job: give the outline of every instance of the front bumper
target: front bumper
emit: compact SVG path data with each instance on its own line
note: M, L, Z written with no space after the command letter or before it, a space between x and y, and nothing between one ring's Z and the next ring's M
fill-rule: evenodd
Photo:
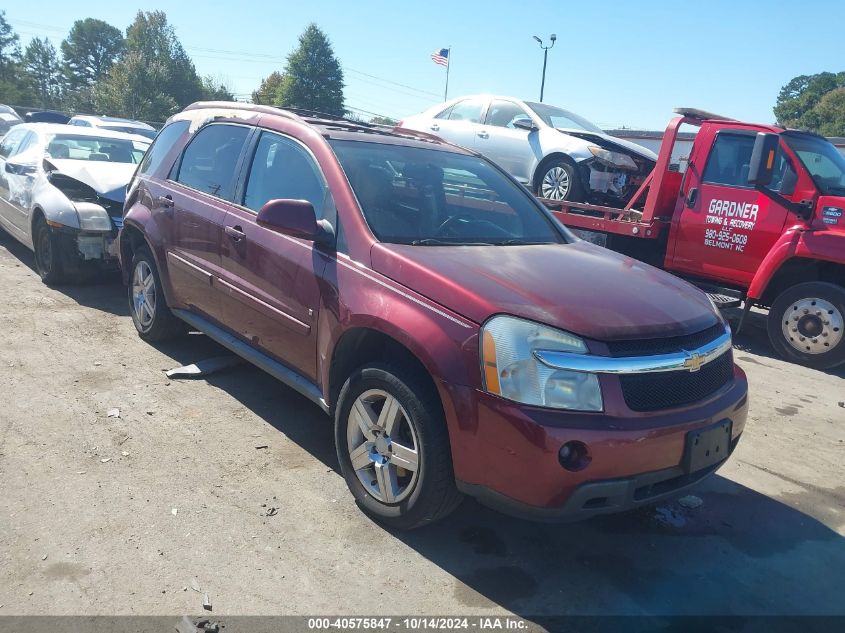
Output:
M459 489L484 503L510 514L541 520L571 521L626 510L671 496L696 483L719 468L725 461L689 473L684 467L687 434L726 420L731 422L731 453L743 431L747 415L747 382L743 371L735 367L733 380L705 401L670 410L639 413L623 409L624 405L610 398L604 414L590 414L524 407L476 390L469 390L462 395L469 399L454 410L458 415L475 414L471 419L463 418L453 436L453 460ZM584 469L572 472L561 466L558 457L561 446L570 441L582 442L589 449L590 461Z
M105 268L114 268L118 267L117 250L117 231L85 231L70 227L54 227L53 231L57 233L62 249L66 254L68 260L67 265L81 265L87 262L96 263Z

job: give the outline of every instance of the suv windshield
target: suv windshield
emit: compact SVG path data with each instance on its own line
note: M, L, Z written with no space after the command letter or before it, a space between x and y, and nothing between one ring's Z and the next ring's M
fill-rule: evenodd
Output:
M331 144L346 174L371 229L381 242L432 246L441 245L497 245L561 243L566 241L564 235L540 209L530 196L486 161L474 156L436 149L358 141L332 140Z
M575 114L557 107L539 103L529 102L525 104L548 125L556 128L579 129L592 132L603 133L601 129L589 121Z
M82 135L56 134L49 139L47 151L53 159L64 159L136 164L140 162L150 144L137 141Z
M829 195L845 195L845 157L829 142L825 139L802 133L784 132L782 136L787 144L797 155L804 166L808 171L822 194Z

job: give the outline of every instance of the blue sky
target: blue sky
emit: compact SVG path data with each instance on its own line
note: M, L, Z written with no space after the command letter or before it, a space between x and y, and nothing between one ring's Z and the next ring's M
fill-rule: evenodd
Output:
M482 91L538 99L543 54L531 35L559 37L549 54L545 101L577 112L601 126L662 129L675 106L692 106L743 119L769 123L779 89L795 75L845 70L845 3L840 0L772 1L760 2L709 0L705 2L525 0L517 3L495 0L446 3L318 0L314 1L166 2L137 4L99 1L76 2L44 0L30 3L18 2L6 8L6 16L25 44L34 36L48 36L57 47L76 18L98 17L124 30L138 10L164 9L200 73L225 79L236 93L249 94L270 71L284 68L285 58L308 23L314 21L327 33L346 72L347 106L400 118L442 101L445 71L428 57L436 48L452 46L449 97Z

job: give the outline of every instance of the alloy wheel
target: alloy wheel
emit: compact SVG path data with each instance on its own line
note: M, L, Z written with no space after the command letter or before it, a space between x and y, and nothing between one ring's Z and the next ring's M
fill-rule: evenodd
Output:
M155 317L156 301L157 297L155 279L151 268L148 263L142 260L138 262L133 273L132 288L133 308L134 316L144 330L150 327Z
M542 197L555 200L564 200L569 192L570 184L570 178L567 170L559 166L555 166L548 170L542 179L541 188Z
M804 298L790 304L780 321L784 337L794 349L806 354L821 354L829 351L837 346L842 340L845 323L842 314L835 305L823 299L817 298Z
M382 503L393 504L401 502L411 494L419 478L420 462L418 437L413 423L405 410L394 396L381 389L371 389L358 396L350 410L347 423L347 448L352 466L360 482L368 493Z

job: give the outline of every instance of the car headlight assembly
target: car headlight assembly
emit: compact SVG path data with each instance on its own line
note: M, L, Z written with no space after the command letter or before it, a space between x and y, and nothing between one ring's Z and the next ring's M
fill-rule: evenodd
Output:
M582 411L603 411L603 401L599 380L597 374L556 369L543 364L534 356L534 352L541 350L586 354L588 350L583 340L569 333L534 322L506 315L498 315L486 322L482 329L482 373L484 388L488 392L519 403L535 406Z
M112 231L112 226L111 219L105 209L99 205L88 202L76 202L75 205L80 222L80 229L86 231Z
M592 144L589 148L590 152L599 160L609 165L619 168L638 170L637 163L628 155L623 153L611 151Z

